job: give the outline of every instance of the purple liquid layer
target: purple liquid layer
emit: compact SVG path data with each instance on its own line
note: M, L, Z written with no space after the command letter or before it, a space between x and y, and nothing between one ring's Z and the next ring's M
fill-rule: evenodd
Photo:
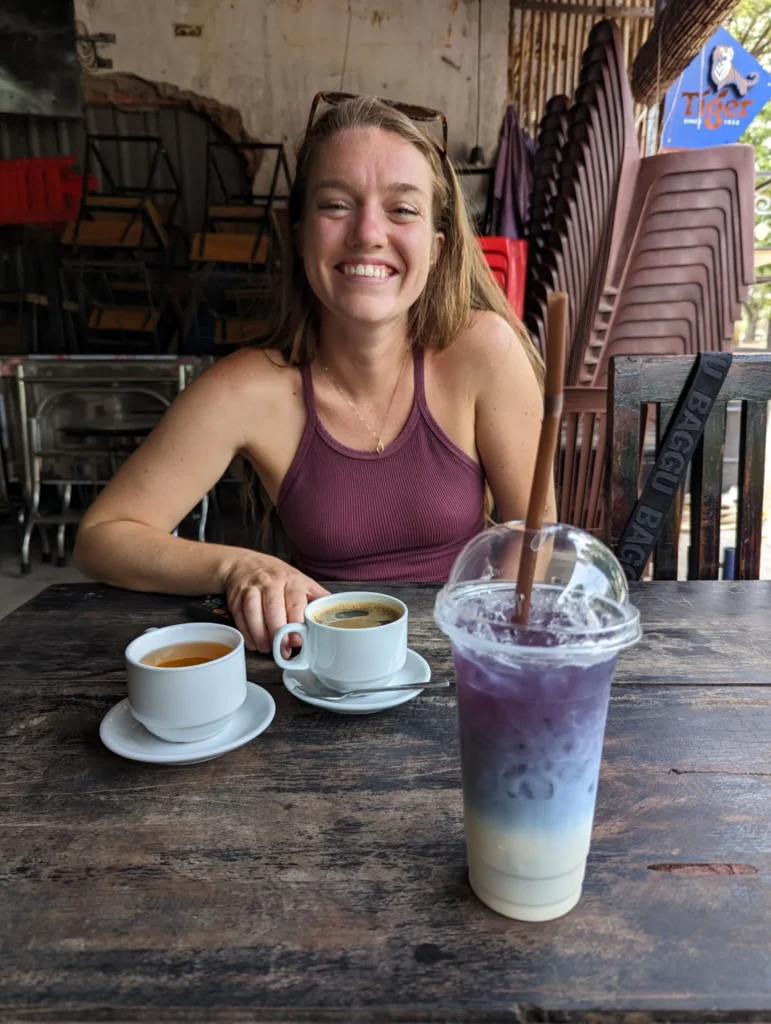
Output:
M598 665L557 664L545 659L536 666L524 658L517 667L487 655L453 647L457 680L464 800L467 808L500 828L563 832L593 818L610 688L616 661L615 653Z

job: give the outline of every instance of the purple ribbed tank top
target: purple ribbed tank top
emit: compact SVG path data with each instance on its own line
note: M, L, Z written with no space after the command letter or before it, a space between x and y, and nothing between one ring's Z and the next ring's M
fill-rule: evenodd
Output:
M411 413L400 435L379 455L350 448L331 437L317 416L310 366L301 368L307 420L298 450L282 483L277 500L277 509L297 567L315 580L437 582L446 580L454 560L466 543L484 527L484 478L481 468L445 435L430 413L425 397L422 349L414 350L414 398Z

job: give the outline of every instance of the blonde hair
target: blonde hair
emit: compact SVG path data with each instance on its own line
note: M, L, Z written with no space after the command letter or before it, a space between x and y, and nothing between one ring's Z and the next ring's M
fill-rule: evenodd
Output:
M543 380L543 363L527 331L516 316L487 265L470 222L458 177L448 159L442 159L438 146L427 130L404 114L372 97L360 96L330 107L314 122L304 136L297 153L296 172L289 200L289 233L277 319L271 333L253 344L278 350L289 365L310 365L316 354L319 335L319 303L308 282L295 237L304 215L308 180L320 147L341 132L374 127L409 142L422 154L431 168L433 188L433 227L445 237L423 291L409 311L408 333L412 343L426 348L445 349L469 326L474 311L492 310L510 324L523 347L539 381ZM270 508L263 523L263 540L267 539ZM492 498L488 487L486 501L488 516L492 509ZM261 488L263 504L267 498Z

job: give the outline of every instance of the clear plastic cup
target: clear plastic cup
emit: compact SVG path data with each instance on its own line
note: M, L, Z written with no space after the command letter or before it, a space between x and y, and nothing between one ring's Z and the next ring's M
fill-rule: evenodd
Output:
M549 523L539 532L526 531L522 523L508 523L478 534L460 554L435 604L435 620L451 641L457 681L466 840L470 883L478 898L497 912L524 921L547 921L569 912L580 898L591 836L609 695L618 651L640 639L639 612L629 604L627 581L616 558L602 542L575 527ZM525 543L538 551L528 625L512 625L519 560Z

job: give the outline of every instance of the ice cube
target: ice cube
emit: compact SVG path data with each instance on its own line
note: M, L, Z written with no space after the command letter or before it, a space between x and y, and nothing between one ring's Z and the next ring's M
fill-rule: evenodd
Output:
M548 777L541 775L534 775L520 781L517 791L517 795L529 800L549 800L553 797L554 791L554 784Z

